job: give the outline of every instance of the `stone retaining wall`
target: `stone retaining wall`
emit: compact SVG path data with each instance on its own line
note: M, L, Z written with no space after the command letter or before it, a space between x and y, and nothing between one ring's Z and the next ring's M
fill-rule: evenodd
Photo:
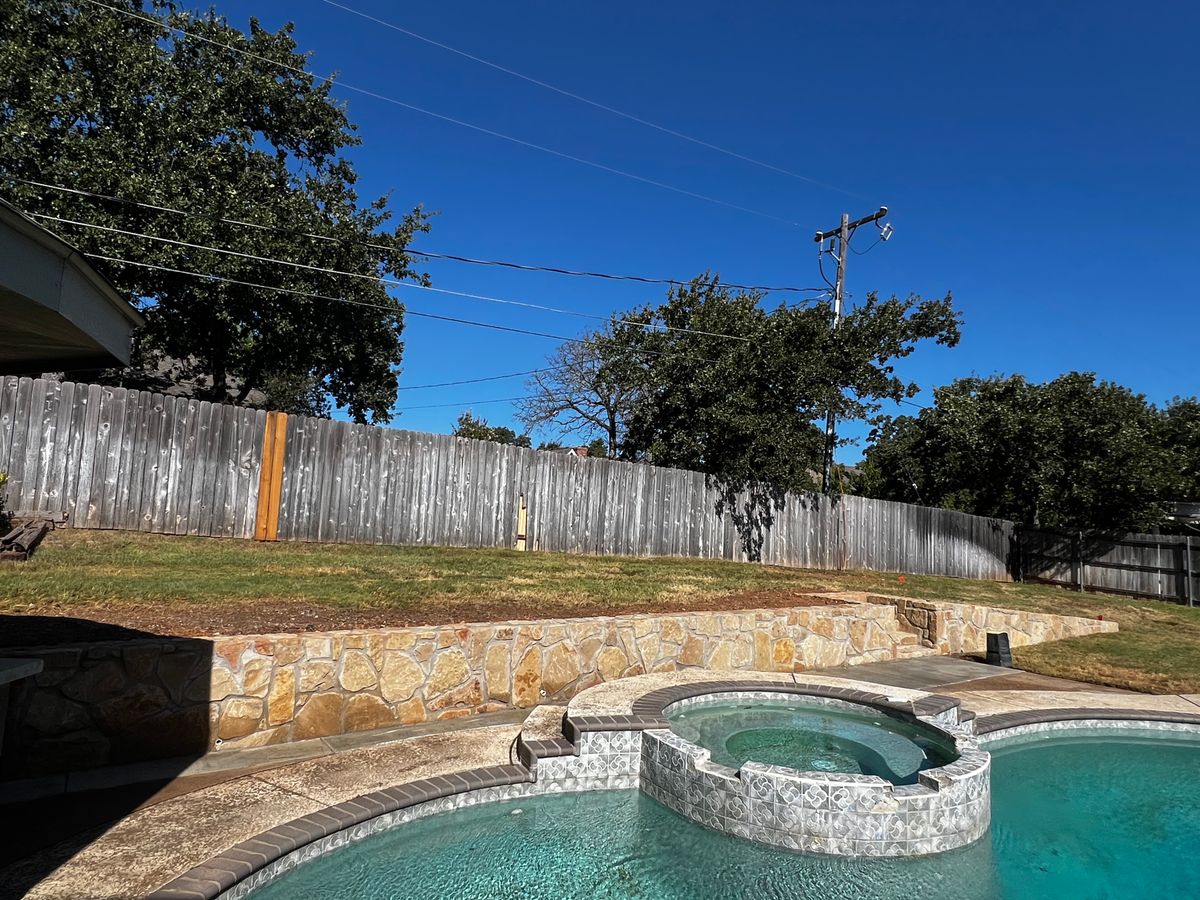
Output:
M889 602L728 612L664 614L210 639L148 639L48 649L6 650L5 656L40 656L46 671L14 686L3 763L4 779L139 760L201 754L215 749L269 745L567 699L590 686L620 677L694 667L722 670L790 672L954 651L955 628L937 632L937 648L923 648L910 623L897 620L897 607ZM1073 630L1066 626L1046 631L1060 637Z
M939 654L981 653L986 651L986 635L990 632L1008 632L1013 648L1066 638L1118 631L1118 626L1115 622L1074 616L1065 616L976 605L871 595L864 595L867 602L889 604L895 608L901 625L917 634L923 646L935 649Z

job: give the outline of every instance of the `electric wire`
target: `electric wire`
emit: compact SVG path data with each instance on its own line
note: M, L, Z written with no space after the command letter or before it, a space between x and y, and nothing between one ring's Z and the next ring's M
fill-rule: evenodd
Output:
M85 257L168 272L206 280L234 284L278 293L375 309L417 317L519 334L554 339L568 343L587 344L584 339L441 315L413 310L408 307L401 308L301 290L261 284L217 275L134 261L93 253L82 253ZM551 366L520 373L414 386L400 386L399 390L414 390L483 382L556 371L564 366ZM438 408L532 399L529 394L518 397L467 402L457 402L404 407L399 409L415 409ZM663 352L645 348L627 348L621 354L643 354L653 356L667 355ZM717 361L699 356L690 356L698 361L712 363Z
M483 400L463 401L433 404L424 404L401 407L395 407L395 411L400 412L414 410L459 407L472 407L486 404L514 402L533 398L529 395L523 395L514 397L489 399Z
M587 345L591 343L588 339L561 335L504 325L454 317L414 310L406 305L402 307L375 303L296 289L263 284L207 273L181 269L136 261L89 252L82 252L87 258L163 271L197 278L308 298L341 303L411 316L519 334L552 339L568 343ZM653 356L666 356L669 352L643 348L630 348L619 352L623 354L641 354ZM687 353L689 359L716 364L717 360ZM546 367L529 373L552 371L562 367Z
M396 247L372 242L328 236L280 226L268 225L224 217L215 217L215 221L223 223L335 243L359 245L383 251L486 266L504 267L518 270L643 283L682 286L690 284L689 280L606 273L496 260L490 260L406 247L399 251ZM7 180L27 185L185 217L200 218L199 214L171 207L118 197L88 190L6 175ZM751 285L721 282L730 289L769 293L788 292L796 293L825 292L824 288L812 287Z
M461 49L433 39L333 0L322 0L328 5L405 35L558 94L644 126L731 157L822 188L856 197L861 196L841 188L749 156L640 117L475 55Z
M857 255L866 255L883 241L883 237L877 237L873 243L863 250L856 250L852 245L849 249Z
M430 110L414 104L342 81L335 81L331 75L317 76L303 69L280 62L250 51L187 31L155 17L141 15L129 10L125 10L94 0L82 0L82 2L114 12L252 58L308 78L317 78L321 81L449 123L606 172L683 195L791 226L799 226L797 222L769 213L726 201L557 150L457 118Z
M825 282L830 290L836 291L836 287L833 282L829 281L823 270L823 258L826 251L823 249L819 249L818 254L818 267L820 276Z
M64 224L78 226L171 245L217 253L254 261L282 265L323 274L364 279L396 287L429 292L504 305L606 322L610 322L610 317L545 305L441 288L379 276L345 271L200 244L103 225L39 213L25 212L28 216ZM750 343L751 339L745 337L658 324L637 322L627 319L614 319L614 324L633 325L647 330L688 333Z
M414 310L407 306L402 307L369 302L289 288L267 285L211 274L146 263L93 253L85 252L83 256L115 263L152 269L274 292L380 310L391 313L430 319L557 340L572 343L587 344L585 339L554 334L492 323L488 323Z
M506 261L488 260L416 249L405 249L407 254L479 265L504 267L518 270L542 272L569 276L586 277L653 284L676 286L688 286L693 280L661 278L633 275L603 273L541 265L524 264ZM774 293L790 292L795 293L825 293L826 288L817 287L748 285L721 281L722 286L732 289L751 292Z
M397 390L419 390L488 382L535 375L560 370L564 366L553 366L520 372L498 375L476 378L426 384L399 386Z

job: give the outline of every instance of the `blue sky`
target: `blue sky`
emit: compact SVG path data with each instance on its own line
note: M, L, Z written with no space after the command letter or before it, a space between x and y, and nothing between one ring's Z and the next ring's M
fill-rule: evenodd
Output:
M271 29L291 20L313 71L506 134L783 219L761 217L622 178L351 92L339 91L364 142L353 153L365 195L389 193L397 210L421 204L438 215L418 246L443 252L596 270L684 278L711 268L732 282L819 285L812 232L835 225L842 210L858 216L889 205L896 237L848 266L848 292L941 296L951 289L966 321L958 348L920 348L899 370L928 389L968 374L1019 373L1040 381L1070 370L1091 370L1161 401L1199 391L1200 281L1200 85L1192 44L1200 28L1200 7L1190 3L921 4L537 3L402 4L346 0L348 6L643 118L834 186L834 190L730 158L526 83L323 3L223 0L218 8L242 28L253 14ZM555 342L408 318L403 387L536 369ZM426 268L439 287L604 314L662 298L659 288L430 261ZM498 424L511 424L511 404L481 402L523 393L522 379L401 392L395 427L446 432L465 408ZM588 327L586 320L407 290L399 292L411 308L568 335ZM840 450L843 461L858 459L862 446Z

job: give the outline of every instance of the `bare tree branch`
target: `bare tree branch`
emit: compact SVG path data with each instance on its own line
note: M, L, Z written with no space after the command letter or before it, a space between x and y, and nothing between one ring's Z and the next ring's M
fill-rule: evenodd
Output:
M517 418L527 429L543 428L560 437L581 435L587 437L602 436L607 443L609 456L616 456L624 431L626 417L636 395L636 388L620 364L628 355L615 346L610 329L588 335L583 342L563 344L548 358L548 368L535 374L527 383L531 396L518 403Z

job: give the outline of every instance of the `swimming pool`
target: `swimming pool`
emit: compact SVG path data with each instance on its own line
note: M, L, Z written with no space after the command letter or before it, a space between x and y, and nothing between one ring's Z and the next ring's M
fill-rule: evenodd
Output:
M981 898L985 900L1039 900L1043 898L1200 897L1200 868L1194 861L1195 838L1200 832L1200 738L1160 731L1078 729L1024 743L993 742L992 828L988 836L971 846L932 857L889 860L853 859L796 854L703 829L635 790L552 796L478 806L416 821L343 848L297 868L254 892L253 897L274 900L308 895L338 900L428 896L443 898L694 898L812 898L890 900Z

